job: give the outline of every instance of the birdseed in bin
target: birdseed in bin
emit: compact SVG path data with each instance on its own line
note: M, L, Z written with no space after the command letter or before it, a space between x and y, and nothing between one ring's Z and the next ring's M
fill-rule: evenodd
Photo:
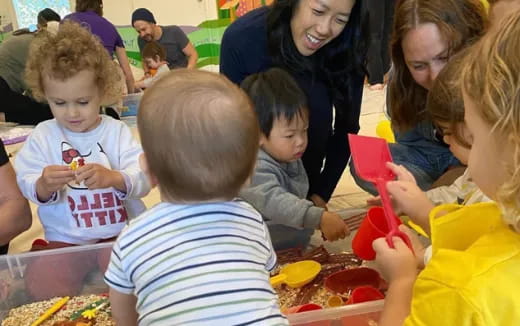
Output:
M374 301L342 306L342 307L324 309L311 311L288 315L288 320L291 326L376 326L383 308L384 300L377 300L379 301Z
M126 116L136 116L138 111L139 106L143 93L135 93L137 94L133 94L125 95L123 98L123 108L121 116L125 117Z
M17 326L30 325L57 302L65 297L71 297L68 301L59 311L52 315L51 321L56 322L67 318L74 312L86 307L91 303L107 300L108 287L103 280L104 272L108 264L113 243L96 244L30 252L20 254L0 256L0 318L2 326ZM113 322L109 316L109 309L99 311L96 326L113 325ZM83 275L70 281L75 272Z

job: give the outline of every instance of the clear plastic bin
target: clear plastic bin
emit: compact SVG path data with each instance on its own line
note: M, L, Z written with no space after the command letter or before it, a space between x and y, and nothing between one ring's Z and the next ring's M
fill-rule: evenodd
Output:
M25 269L30 264L43 259L51 268L59 260L74 255L75 259L85 260L102 255L109 255L112 247L112 243L97 244L25 253L21 254L0 256L0 320L4 319L10 309L35 301L29 297L26 281ZM87 276L80 291L77 295L100 294L108 292L108 287L104 282L103 277L104 271L100 271L98 268L91 271ZM59 281L60 275L55 275ZM48 290L52 291L52 287Z
M135 94L130 94L123 97L123 107L125 107L128 109L123 110L121 114L121 116L125 117L126 116L136 116L138 111L139 106L143 93L137 93Z
M376 326L383 308L384 300L379 300L370 302L363 303L344 306L342 307L311 311L294 314L290 314L288 318L290 325L297 326Z
M42 259L50 266L56 265L57 260L72 255L79 261L90 259L94 256L106 255L110 254L112 243L97 244L81 246L11 255L0 256L0 320L4 319L10 309L33 302L29 296L25 279L25 270L27 265ZM370 321L377 321L383 306L383 300L328 309L312 311L289 315L288 319L291 325L298 326L372 326L377 324ZM96 268L86 277L81 290L77 295L98 294L108 293L108 288L103 279L103 272ZM55 275L58 280L61 275Z

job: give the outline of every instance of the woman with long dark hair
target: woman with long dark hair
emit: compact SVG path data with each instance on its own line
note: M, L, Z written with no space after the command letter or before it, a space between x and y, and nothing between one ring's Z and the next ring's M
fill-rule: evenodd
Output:
M247 14L236 21L227 29L222 40L220 69L229 79L238 84L249 75L266 70L275 66L286 70L295 78L307 97L310 113L308 133L308 146L302 160L310 182L309 198L318 206L325 207L333 192L347 164L350 154L347 138L347 133L358 133L364 73L363 69L364 49L362 42L360 9L361 1L349 0L277 0L270 6L259 8Z

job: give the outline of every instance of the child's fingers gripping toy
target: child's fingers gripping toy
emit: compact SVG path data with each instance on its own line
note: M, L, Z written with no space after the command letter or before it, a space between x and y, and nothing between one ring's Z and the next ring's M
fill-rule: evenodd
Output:
M392 162L391 155L386 140L380 138L355 135L350 133L348 136L351 150L352 158L356 171L360 177L367 181L374 183L381 197L388 230L386 237L389 246L393 249L393 243L392 238L396 236L402 239L413 252L413 249L410 240L407 235L398 228L399 220L392 207L391 201L386 186L387 182L395 179L393 172L386 167L386 162Z

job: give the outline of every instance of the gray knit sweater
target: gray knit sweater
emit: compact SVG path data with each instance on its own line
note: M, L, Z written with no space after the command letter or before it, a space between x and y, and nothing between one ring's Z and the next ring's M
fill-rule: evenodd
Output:
M314 229L319 227L319 226L324 209L314 206L312 201L307 200L306 198L309 187L308 179L301 160L290 163L281 163L277 161L261 149L258 155L256 168L249 187L243 189L240 193L240 197L249 203L259 211L269 225L280 224L299 229L303 228Z

